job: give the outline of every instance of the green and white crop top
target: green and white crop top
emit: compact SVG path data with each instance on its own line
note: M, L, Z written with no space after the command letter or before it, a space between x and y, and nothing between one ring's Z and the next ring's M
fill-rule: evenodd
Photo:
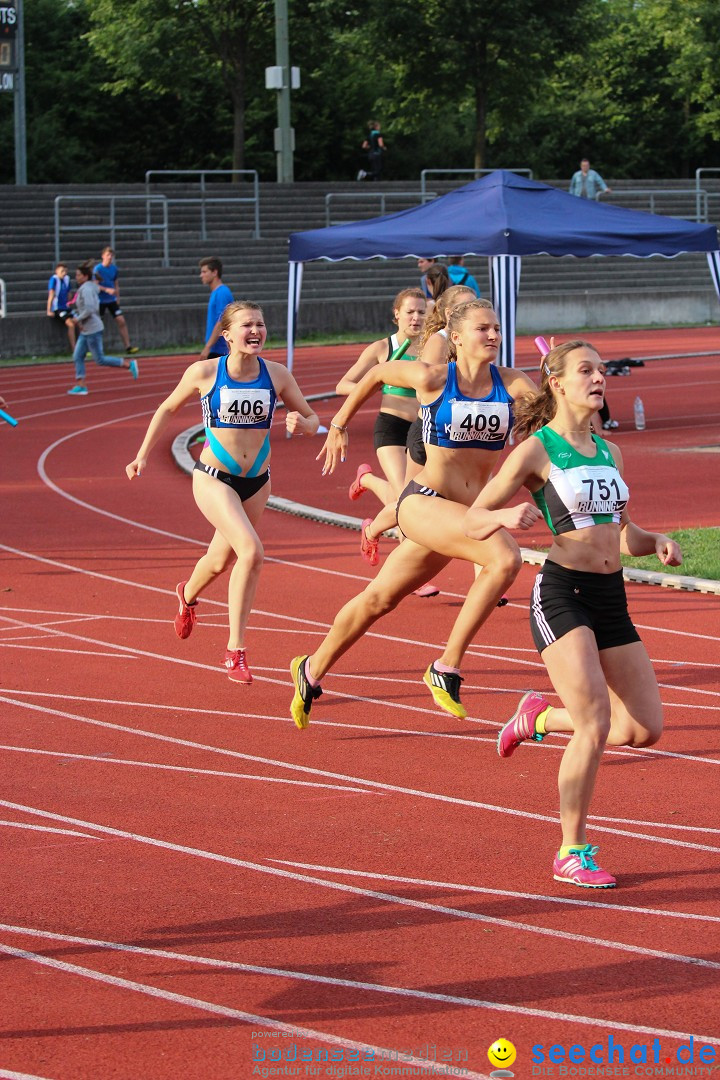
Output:
M556 535L604 523L619 523L629 497L629 490L616 466L606 442L593 433L592 438L597 449L592 459L579 453L562 437L549 427L543 427L533 435L543 443L551 462L550 474L544 485L532 496L552 533Z
M390 386L392 385L383 385L383 393L391 395L415 398L416 394L415 390L411 388ZM392 355L399 347L401 343L396 333L388 337L388 351L387 362L389 362ZM405 353L401 359L405 361L413 361L417 359L416 356Z

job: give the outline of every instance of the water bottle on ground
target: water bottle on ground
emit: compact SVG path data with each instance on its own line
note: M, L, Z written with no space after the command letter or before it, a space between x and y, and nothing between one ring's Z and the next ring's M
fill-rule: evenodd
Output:
M644 406L641 397L637 396L634 403L634 416L635 428L638 430L644 430L646 426Z

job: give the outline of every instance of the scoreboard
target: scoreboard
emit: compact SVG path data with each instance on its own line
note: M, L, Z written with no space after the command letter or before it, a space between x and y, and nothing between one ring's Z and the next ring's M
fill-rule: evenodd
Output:
M17 56L17 34L18 14L16 4L0 1L0 91L14 91L14 77L17 72L18 63Z

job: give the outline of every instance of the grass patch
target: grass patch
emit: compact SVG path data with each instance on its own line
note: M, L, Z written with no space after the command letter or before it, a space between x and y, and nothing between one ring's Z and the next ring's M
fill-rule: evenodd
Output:
M667 534L680 545L683 556L683 564L679 567L662 566L654 555L637 559L623 555L621 559L623 566L639 569L716 580L720 580L720 528L704 528L672 531Z
M680 545L684 561L680 567L663 566L655 555L638 558L621 555L622 567L714 580L720 580L720 527L687 529L673 531L666 533ZM548 546L533 546L533 550L546 553L550 550Z

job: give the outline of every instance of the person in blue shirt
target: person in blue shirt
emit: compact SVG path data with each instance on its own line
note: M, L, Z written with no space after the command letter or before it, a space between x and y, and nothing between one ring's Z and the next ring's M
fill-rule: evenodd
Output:
M458 256L447 258L447 271L453 285L461 285L473 290L477 299L481 295L479 287L476 280L464 266L464 257Z
M67 332L71 351L74 351L76 340L76 323L70 306L69 293L71 283L66 264L58 263L53 274L48 281L48 293L46 311L47 316L64 324Z
M120 293L118 279L119 271L114 262L115 251L107 245L101 252L101 260L94 266L93 275L99 289L99 312L104 322L104 316L107 312L112 315L117 326L126 354L135 354L139 352L139 347L130 344L129 333L124 315L120 305Z
M226 339L222 334L221 317L227 305L235 301L232 292L222 281L223 265L219 257L207 257L199 260L200 278L203 284L208 286L210 290L206 320L205 343L199 359L204 360L226 355L229 351Z
M595 199L603 192L611 192L612 190L595 170L591 169L589 159L585 157L580 161L580 168L572 177L568 193L582 198Z

